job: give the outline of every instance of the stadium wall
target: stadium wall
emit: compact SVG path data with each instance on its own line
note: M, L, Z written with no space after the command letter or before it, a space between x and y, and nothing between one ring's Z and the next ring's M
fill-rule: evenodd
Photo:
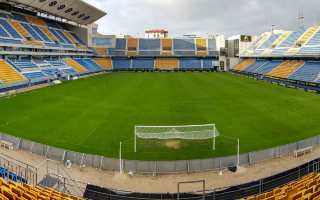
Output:
M231 166L237 166L237 156L232 154L232 156L194 160L161 161L149 161L127 160L122 160L123 170L129 172L129 171L140 174L157 174L180 173L184 173L208 171L217 171L222 170ZM46 157L46 158L63 162L69 160L74 164L105 170L114 171L120 171L120 161L116 158L110 158L97 155L88 154L71 151L46 145L4 134L0 134L0 140L9 142L13 144L15 150L21 150L28 151L35 154ZM314 147L320 145L320 135L293 143L268 149L242 154L239 157L239 166L251 165L263 161L281 157L284 156L293 156L294 151L312 146Z

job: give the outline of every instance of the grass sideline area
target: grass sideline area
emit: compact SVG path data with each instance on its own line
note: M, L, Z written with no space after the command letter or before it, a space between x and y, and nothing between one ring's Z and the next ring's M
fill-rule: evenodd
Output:
M0 132L5 133L58 147L80 152L103 155L110 157L118 157L120 140L124 145L124 157L129 159L150 160L165 160L194 159L229 155L236 153L236 146L235 142L224 140L223 137L217 138L217 151L210 150L210 145L205 145L208 141L198 141L182 143L178 141L169 141L175 148L168 148L155 142L143 151L140 145L138 153L133 153L134 125L181 125L215 123L221 135L227 137L240 138L240 149L242 153L290 143L320 134L320 117L320 99L319 95L250 79L228 73L199 73L195 72L179 73L133 73L127 72L108 74L67 82L62 84L8 97L0 98ZM181 146L186 148L177 148Z

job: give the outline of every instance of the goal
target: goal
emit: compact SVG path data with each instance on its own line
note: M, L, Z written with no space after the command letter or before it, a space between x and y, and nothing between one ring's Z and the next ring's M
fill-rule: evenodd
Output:
M137 152L137 139L150 140L171 140L175 139L186 140L208 140L212 139L212 150L215 150L215 138L220 135L217 129L215 124L205 124L201 125L194 125L172 126L135 126L134 135L134 152Z

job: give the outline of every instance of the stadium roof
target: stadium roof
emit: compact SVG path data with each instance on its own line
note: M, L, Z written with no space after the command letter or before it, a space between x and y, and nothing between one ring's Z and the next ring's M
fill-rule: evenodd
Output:
M35 9L41 12L47 13L51 15L69 20L83 25L90 24L96 21L107 14L107 13L81 0L10 0L8 1L23 5L25 7L30 7Z

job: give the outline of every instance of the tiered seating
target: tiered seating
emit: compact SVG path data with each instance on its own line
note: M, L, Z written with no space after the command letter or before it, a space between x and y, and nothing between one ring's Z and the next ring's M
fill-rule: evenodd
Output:
M178 56L194 56L195 54L196 47L195 40L193 39L174 39L173 42L174 54Z
M56 36L51 33L47 27L40 27L40 28L49 38L51 40L55 42L58 42L59 40Z
M172 55L172 51L173 41L172 39L162 39L161 41L162 45L161 43L162 49L162 55L166 55L168 56Z
M42 37L41 38L44 40L42 41L49 42L54 42L51 40L50 39L39 27L35 25L31 25L31 26L38 35Z
M95 53L98 55L102 56L106 56L107 54L107 48L99 47L100 48L96 48L98 47L94 48Z
M118 38L117 40L116 38L116 47L114 48L110 48L108 52L110 54L108 55L115 56L122 56L126 55L126 52L127 40L122 38Z
M207 41L206 39L198 38L196 40L196 46L197 50L196 54L199 56L206 56L208 55L207 46Z
M136 38L128 38L128 44L127 51L128 49L127 55L129 56L133 56L137 55L138 39Z
M160 39L140 39L139 42L139 55L142 56L159 56L160 54L161 47L160 46Z
M290 47L294 46L299 37L305 32L305 29L303 28L298 29L300 30L291 33L287 38L287 39L282 42L278 47Z
M98 65L92 60L88 58L75 58L74 60L78 62L81 66L85 67L88 71L93 72L101 71L101 69L99 65Z
M42 46L43 44L43 43L39 41L39 39L33 31L32 34L34 34L33 37L32 37L26 29L27 29L28 25L24 23L21 24L20 22L16 21L12 21L11 24L17 31L18 32L26 39L25 43L31 45L37 45ZM28 28L29 32L31 29ZM33 38L34 36L36 38Z
M95 64L97 64L102 68L108 70L112 70L112 60L109 58L98 58L93 60L97 63Z
M47 76L41 71L32 71L28 72L24 72L23 75L29 79L31 83L35 83L40 82L47 80L48 80L48 76Z
M52 60L46 60L47 64L48 63L54 68L58 69L61 74L62 72L62 75L67 75L74 76L78 74L77 71L76 71L71 67L66 65L62 60L54 59Z
M2 19L0 19L0 23L3 27L12 37L12 38L21 40L22 38L17 32L6 20Z
M289 77L290 79L299 80L310 82L314 82L319 77L320 71L320 62L318 62L306 61L304 65L302 67Z
M234 70L239 71L244 71L246 68L255 63L255 60L253 59L246 59L244 60L237 65L235 66Z
M319 27L315 26L308 28L306 32L297 40L296 44L299 46L301 46L308 42L314 35L317 31L318 31Z
M154 68L154 59L152 58L137 58L132 60L132 68L135 69L149 70L153 70Z
M80 43L79 42L74 36L74 35L67 31L64 31L63 33L68 40L72 42L72 44L73 44L79 47L83 48L84 46Z
M265 75L266 74L273 70L273 69L282 63L284 61L271 61L261 66L252 72L254 73L261 74Z
M131 69L131 59L125 58L113 58L112 61L113 69L118 70L126 70Z
M174 70L179 68L179 60L175 58L159 58L155 59L155 68L159 70Z
M269 39L265 41L259 48L260 49L262 49L271 48L273 44L280 36L280 34L273 34L268 38Z
M277 40L275 40L271 47L274 48L278 46L280 44L286 40L291 33L287 31L285 32L278 37Z
M47 26L47 25L44 20L43 20L40 18L33 16L28 15L26 16L25 17L25 18L29 23L41 26Z
M38 70L38 66L29 59L13 60L8 59L8 62L12 64L14 66L21 71L26 70Z
M85 67L81 65L77 62L71 58L65 58L64 61L67 65L71 66L73 69L79 73L84 73L88 72L86 68Z
M31 37L28 32L24 29L20 23L21 22L15 21L11 21L11 25L15 28L15 30L19 33L24 37L27 38L31 38Z
M271 36L271 34L265 34L261 36L255 44L254 43L253 49L258 49L267 41L268 41Z
M5 181L4 179L0 178L0 199L3 200L78 200L82 199L80 198L56 191L52 189L36 186L36 187L26 184L22 184L9 181L9 182Z
M320 53L320 46L311 46L307 47L303 47L299 50L299 54L304 55L312 56L317 55L319 55Z
M307 45L311 45L309 46L315 45L319 45L320 43L320 30L318 30L314 35L306 44Z
M180 69L200 69L202 68L202 64L201 59L193 58L182 58L180 61Z
M247 67L244 71L253 73L262 66L268 63L270 61L262 60L256 60L256 62L248 67L248 69Z
M304 64L304 61L285 61L266 75L276 77L283 78L287 78L299 68Z
M27 80L23 77L23 76L10 65L5 61L4 60L0 60L0 81L4 83L5 84L11 84L23 81Z
M318 174L313 174L315 173L308 175L297 181L294 181L287 184L283 186L279 187L276 188L271 191L264 193L245 198L243 199L250 200L296 200L300 199L309 200L319 200L320 198L320 175Z
M218 56L217 51L216 40L214 39L208 39L208 52L210 56Z

